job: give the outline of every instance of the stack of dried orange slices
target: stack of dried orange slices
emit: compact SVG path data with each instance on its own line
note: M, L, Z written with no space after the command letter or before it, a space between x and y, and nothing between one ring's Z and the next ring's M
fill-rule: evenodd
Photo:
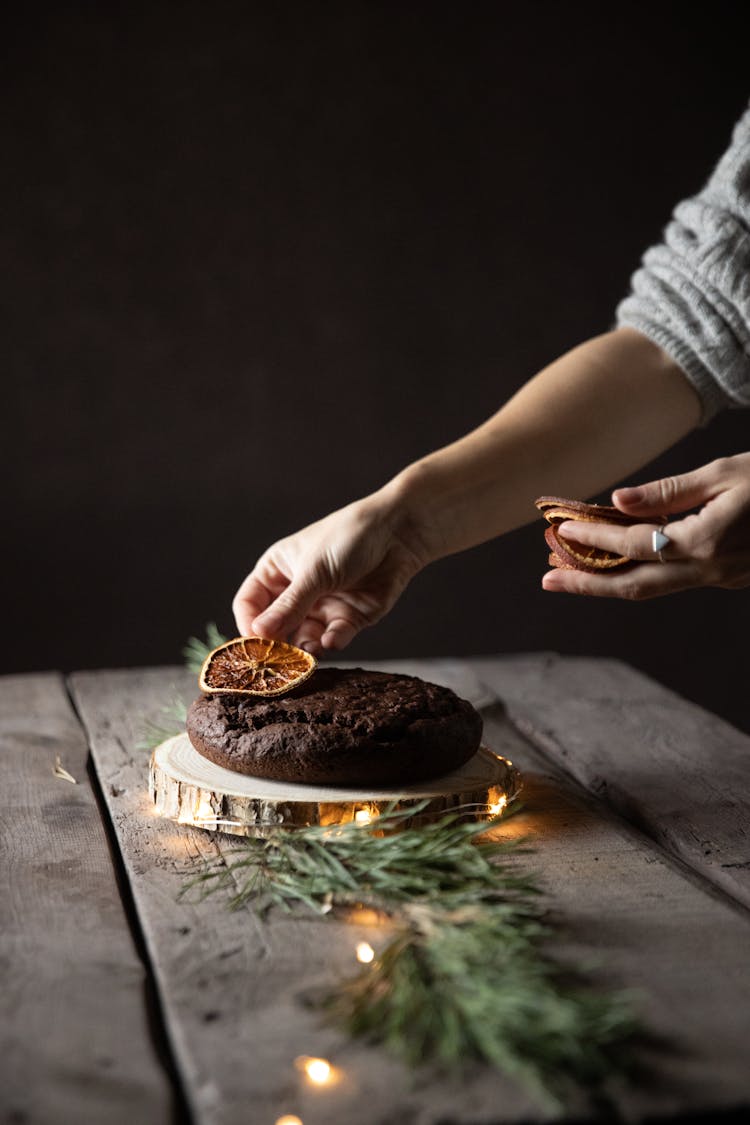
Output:
M545 539L551 550L548 563L553 567L597 573L619 570L631 564L632 560L627 557L596 547L584 545L559 533L558 525L565 521L578 521L608 523L623 526L628 526L641 522L640 518L629 516L612 506L595 504L549 496L542 496L535 501L535 505L542 513L550 525L545 531Z
M316 658L304 650L287 643L254 636L236 638L223 643L208 654L200 671L199 686L205 694L235 693L261 697L279 696L295 688L309 677L317 666Z

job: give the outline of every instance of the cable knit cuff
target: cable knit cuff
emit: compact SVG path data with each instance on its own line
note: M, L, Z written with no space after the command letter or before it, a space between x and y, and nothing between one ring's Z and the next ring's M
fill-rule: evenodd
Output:
M701 398L704 425L722 408L750 406L750 110L738 123L730 146L700 195L679 204L665 232L663 243L648 250L638 271L633 276L631 293L617 308L617 325L635 328L665 350L677 362Z

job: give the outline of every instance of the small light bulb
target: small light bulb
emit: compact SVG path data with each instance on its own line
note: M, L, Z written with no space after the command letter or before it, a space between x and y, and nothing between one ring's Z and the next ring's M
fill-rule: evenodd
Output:
M492 815L498 815L503 811L507 804L507 798L503 795L499 800L489 805L489 813Z
M276 1120L275 1125L303 1125L302 1121L297 1115L291 1114L285 1114Z
M378 926L384 921L384 916L380 914L374 909L360 906L351 910L347 916L348 921L358 925L371 927Z
M316 1085L323 1085L327 1083L331 1076L331 1065L326 1059L320 1058L308 1057L303 1060L303 1068L309 1080Z
M370 944L364 941L359 943L356 948L356 956L358 961L364 964L372 962L375 955L374 950Z
M364 825L369 823L372 818L371 813L366 809L360 809L355 812L354 820L357 824Z

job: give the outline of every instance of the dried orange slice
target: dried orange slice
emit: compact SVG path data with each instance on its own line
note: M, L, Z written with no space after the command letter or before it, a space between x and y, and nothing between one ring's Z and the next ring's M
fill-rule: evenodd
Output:
M640 518L628 516L613 506L593 504L574 500L568 500L556 497L540 497L535 502L536 506L550 523L556 523L568 520L579 520L597 522L615 523L625 525L630 525L640 522Z
M556 526L552 525L545 530L545 538L551 550L550 565L561 565L565 568L592 571L608 570L617 567L622 567L631 561L627 556L618 556L606 550L590 546L584 546L575 540L561 536ZM556 561L551 562L553 554Z
M595 504L551 496L543 496L536 499L535 504L549 524L545 531L545 538L550 550L549 565L558 568L580 570L594 573L621 570L631 564L632 560L600 548L585 546L572 538L560 536L558 525L564 521L601 522L623 526L629 526L641 522L640 517L629 516L612 506ZM666 522L665 516L661 522Z
M222 644L209 653L201 668L199 683L201 690L208 694L235 693L266 697L284 694L300 684L309 677L317 666L316 658L304 650L286 643L253 636L236 638Z

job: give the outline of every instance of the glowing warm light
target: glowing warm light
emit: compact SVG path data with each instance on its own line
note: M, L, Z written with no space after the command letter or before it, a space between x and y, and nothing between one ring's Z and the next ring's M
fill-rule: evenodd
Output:
M241 821L219 818L214 812L209 816L193 816L184 810L177 818L177 823L204 828L213 828L219 825L238 827L243 826Z
M216 819L216 813L211 804L210 800L201 795L194 815L196 820Z
M356 948L356 956L358 961L364 964L372 962L375 955L374 950L370 944L364 941L359 943Z
M297 1115L291 1114L286 1114L276 1120L275 1125L303 1125L302 1121Z
M325 1085L330 1081L332 1074L332 1068L328 1060L321 1058L303 1056L296 1062L301 1066L310 1082L316 1085Z
M491 815L499 815L505 808L507 804L507 797L503 796L496 801L488 806L488 810Z
M199 827L209 827L219 825L241 827L242 823L241 821L222 819L213 817L205 819L196 819L193 823Z
M309 1079L316 1084L323 1084L327 1082L330 1076L330 1065L326 1060L320 1059L312 1059L306 1065L305 1070Z
M355 823L362 825L368 824L372 819L372 815L368 809L358 809L355 813L354 817Z
M387 916L371 908L358 905L347 912L347 920L352 923L364 926L378 926L387 921Z
M195 805L191 813L186 807L181 808L177 819L179 824L187 824L201 826L207 826L208 823L216 823L217 819L217 813L212 807L209 799L201 795Z

